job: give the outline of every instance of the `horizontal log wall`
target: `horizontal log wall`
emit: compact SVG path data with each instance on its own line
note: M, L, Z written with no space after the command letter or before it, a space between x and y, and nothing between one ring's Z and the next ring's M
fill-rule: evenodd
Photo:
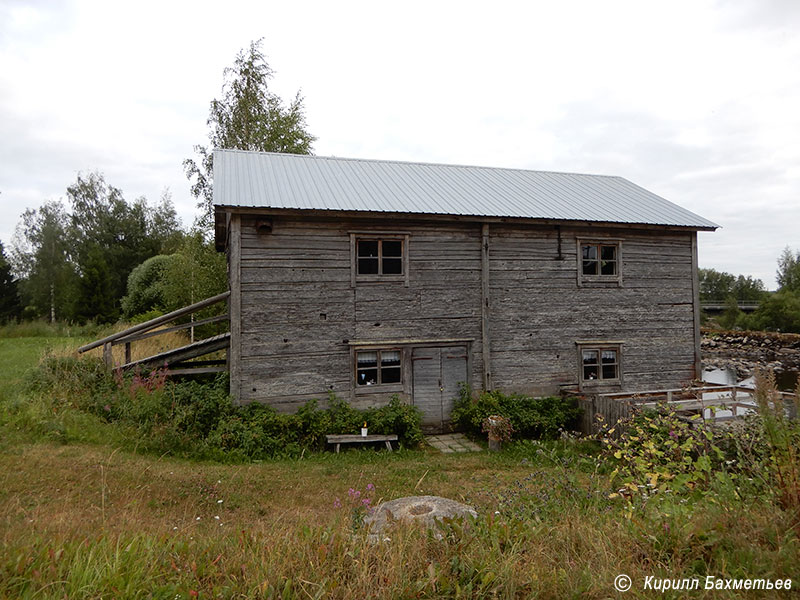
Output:
M255 218L242 217L240 248L241 266L240 402L265 401L289 412L313 397L323 401L330 390L362 407L384 403L389 395L354 389L352 343L406 339L471 339L470 384L478 389L484 380L481 329L481 223L434 223L372 219L345 221L275 216L269 233L257 233ZM491 352L490 369L494 388L534 394L555 393L563 386L579 385L579 361L576 340L622 340L621 363L624 390L680 386L693 376L692 233L614 228L561 228L561 257L556 227L491 224L489 230L488 326ZM353 231L395 232L408 234L408 285L402 280L351 284L351 235ZM578 283L577 239L602 240L606 236L622 242L622 283ZM411 395L411 362L407 359L401 390L406 399ZM583 390L587 393L620 389L607 387Z
M392 393L376 393L371 389L354 389L351 341L372 342L405 339L480 340L480 224L430 225L410 222L305 220L274 218L271 233L257 233L254 219L243 218L241 243L242 319L242 382L239 402L248 403L254 401L268 402L280 410L293 411L312 397L324 401L329 390L363 408L387 402ZM401 231L410 234L408 261L409 281L361 282L351 287L351 236L351 232ZM473 386L479 387L482 365L479 345L471 344L474 350L471 359ZM411 398L411 353L405 355L401 396Z
M561 231L561 257L558 256L558 233L556 229L492 225L491 229L490 276L491 320L491 357L495 388L533 394L556 393L561 386L579 384L579 361L576 341L595 340L621 341L621 373L625 389L678 386L692 379L694 358L691 233L610 229L572 229L563 227ZM621 283L578 283L577 239L600 240L605 238L621 241ZM613 391L621 386L602 386L602 390Z

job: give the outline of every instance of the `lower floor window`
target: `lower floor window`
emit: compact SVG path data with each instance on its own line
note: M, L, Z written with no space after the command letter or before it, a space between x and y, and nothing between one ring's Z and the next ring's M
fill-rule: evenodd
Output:
M401 382L401 350L375 350L373 351L356 351L356 385L361 386L389 384Z
M582 381L605 380L619 380L619 350L617 347L597 348L591 348L585 347L581 349L582 365Z

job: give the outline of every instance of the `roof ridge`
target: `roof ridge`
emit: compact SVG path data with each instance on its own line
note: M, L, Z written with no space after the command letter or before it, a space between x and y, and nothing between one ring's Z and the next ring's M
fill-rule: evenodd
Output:
M308 154L300 154L219 148L214 148L213 152L223 152L259 155L271 155L307 159L318 159L354 162L375 163L455 168L472 169L483 169L495 171L502 171L536 173L559 175L626 180L624 177L612 175L550 170L542 170L507 167L495 167L484 165L475 165L418 161L405 161L393 159L372 159L352 157L341 157L333 155L328 156Z

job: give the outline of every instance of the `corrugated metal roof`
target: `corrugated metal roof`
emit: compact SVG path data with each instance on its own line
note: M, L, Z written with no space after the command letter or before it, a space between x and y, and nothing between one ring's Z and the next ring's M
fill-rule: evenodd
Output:
M451 215L483 217L500 217L678 226L699 229L713 229L717 225L620 177L467 166L354 159L227 150L214 150L214 205L218 206Z

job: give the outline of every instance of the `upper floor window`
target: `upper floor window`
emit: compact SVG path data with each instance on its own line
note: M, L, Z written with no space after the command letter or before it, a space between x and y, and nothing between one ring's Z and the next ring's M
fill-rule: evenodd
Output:
M404 281L406 286L409 285L408 262L408 242L409 234L404 232L350 232L351 238L351 285L355 286L359 282L376 283L390 281Z
M578 245L579 252L578 257L578 279L579 285L594 282L612 282L621 283L621 242L614 240L591 241L579 240Z
M403 275L403 239L368 239L358 238L357 243L357 275Z
M617 245L593 244L586 244L581 246L582 254L582 265L583 275L602 275L613 276L617 275Z

